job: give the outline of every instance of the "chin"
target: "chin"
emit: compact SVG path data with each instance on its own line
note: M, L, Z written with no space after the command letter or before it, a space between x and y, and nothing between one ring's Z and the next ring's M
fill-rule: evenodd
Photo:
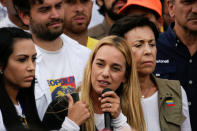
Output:
M21 88L30 88L31 87L31 83L23 83L25 84L21 85Z
M101 95L101 94L103 90L103 88L101 88L97 87L95 90L94 87L92 91L96 93L97 95Z
M87 30L87 28L85 27L80 27L73 29L72 33L73 32L75 32L77 35L77 33L81 33Z
M148 70L144 72L145 74L149 75L153 73L153 70Z
M52 30L51 31L51 32L56 33L61 33L63 30L62 26L61 28L56 28Z
M147 76L153 73L153 71L149 71L145 70L147 71L140 71L138 72L139 76Z
M154 69L155 68L150 67L152 68L149 67L148 68L144 68L138 71L139 72L146 74L150 74L153 73Z

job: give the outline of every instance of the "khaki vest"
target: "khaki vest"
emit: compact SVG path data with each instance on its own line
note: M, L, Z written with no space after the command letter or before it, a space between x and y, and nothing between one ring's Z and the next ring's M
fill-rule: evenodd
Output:
M163 79L157 78L154 76L152 77L155 82L157 86L159 91L158 94L158 103L159 113L160 125L161 131L181 131L181 126L184 121L186 118L182 113L182 101L181 86L179 81ZM171 106L171 102L173 103ZM169 102L170 100L170 104Z

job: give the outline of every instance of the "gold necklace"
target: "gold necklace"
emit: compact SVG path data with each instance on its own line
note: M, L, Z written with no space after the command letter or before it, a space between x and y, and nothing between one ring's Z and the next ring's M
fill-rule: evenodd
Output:
M145 95L149 94L147 92L146 94L147 90L144 91L146 92L142 95L141 94L141 98L145 98ZM148 89L148 91L149 91L149 90Z
M154 82L153 84L152 81L150 86L145 88L144 94L141 95L141 98L143 98L147 97L151 90L154 89L155 91L155 87Z

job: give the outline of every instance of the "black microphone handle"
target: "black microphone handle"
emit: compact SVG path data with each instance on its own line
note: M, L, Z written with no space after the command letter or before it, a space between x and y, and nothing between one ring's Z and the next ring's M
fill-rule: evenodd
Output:
M104 112L105 125L105 129L111 129L111 114L108 112Z
M111 124L111 114L108 112L104 112L105 128L105 130L108 129L106 130L111 130L112 131ZM103 95L105 92L111 91L113 90L109 88L105 88L102 92Z

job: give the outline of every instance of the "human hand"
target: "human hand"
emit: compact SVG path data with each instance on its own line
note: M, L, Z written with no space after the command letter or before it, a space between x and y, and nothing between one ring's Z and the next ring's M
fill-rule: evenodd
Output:
M85 103L81 101L77 101L75 104L73 101L73 99L71 95L69 94L65 95L67 96L69 104L68 109L68 115L67 117L78 125L80 126L82 124L88 119L90 118L90 115L89 106Z
M120 99L118 95L113 91L107 91L109 92L104 92L106 93L102 94L102 97L99 97L99 101L101 102L101 108L103 112L110 112L113 119L117 118L120 114L121 110L120 103Z

